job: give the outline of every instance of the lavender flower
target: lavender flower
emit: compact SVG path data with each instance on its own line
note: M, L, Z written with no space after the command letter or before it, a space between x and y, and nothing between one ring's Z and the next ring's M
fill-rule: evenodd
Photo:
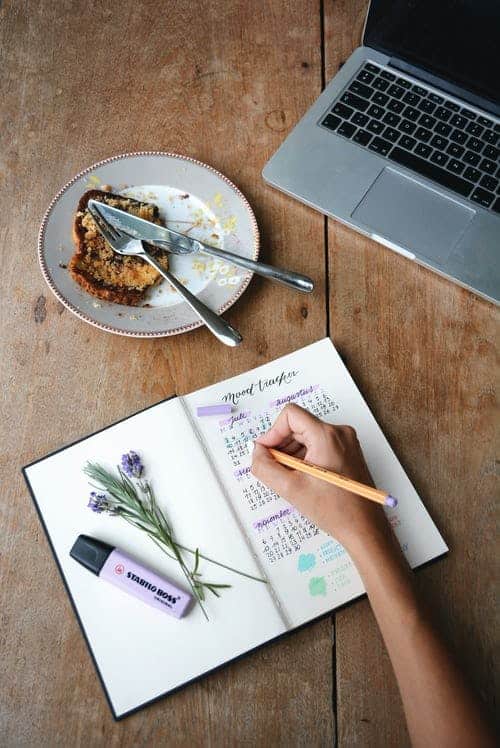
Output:
M115 513L118 511L110 503L107 498L105 494L99 494L93 490L90 494L89 501L87 505L93 512L100 513L106 512L109 513Z
M121 460L121 468L126 475L131 478L140 478L144 469L139 456L133 450L127 453L122 455Z
M203 613L208 621L208 616L204 607L205 595L207 591L211 592L215 597L219 597L222 590L231 586L227 584L218 584L204 580L198 566L201 559L248 578L265 583L266 580L237 570L200 553L199 548L191 549L177 542L172 527L163 510L158 504L150 483L142 477L144 468L139 457L133 450L121 456L121 463L118 467L118 474L97 463L87 462L83 469L85 474L91 479L91 486L98 489L91 492L88 506L93 512L117 515L124 520L144 533L171 559L178 563ZM191 570L183 557L185 552L194 555L194 564Z

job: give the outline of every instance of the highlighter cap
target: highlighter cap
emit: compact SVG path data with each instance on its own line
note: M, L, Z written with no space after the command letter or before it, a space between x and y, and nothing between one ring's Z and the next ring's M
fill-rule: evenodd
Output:
M86 535L79 535L70 552L70 556L81 564L94 574L99 575L101 570L110 554L114 551L114 547L104 542Z

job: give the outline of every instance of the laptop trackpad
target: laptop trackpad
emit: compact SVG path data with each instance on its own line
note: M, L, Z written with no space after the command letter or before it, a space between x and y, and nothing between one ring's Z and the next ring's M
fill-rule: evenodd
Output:
M411 178L386 167L378 176L352 214L356 221L363 223L375 233L414 253L441 263L445 261L475 214L474 209L468 208Z

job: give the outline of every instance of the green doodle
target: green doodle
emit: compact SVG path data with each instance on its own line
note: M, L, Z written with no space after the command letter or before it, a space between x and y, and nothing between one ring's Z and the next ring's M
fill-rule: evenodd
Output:
M309 582L309 591L312 596L322 595L325 596L326 594L326 583L324 577L312 577Z
M313 568L316 564L316 558L314 554L310 553L311 554L300 554L298 561L298 569L300 572L304 572L308 571Z

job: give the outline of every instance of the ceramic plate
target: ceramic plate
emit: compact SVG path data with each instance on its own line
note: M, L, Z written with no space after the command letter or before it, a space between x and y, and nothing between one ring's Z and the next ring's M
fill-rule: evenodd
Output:
M178 334L195 328L203 324L166 280L151 289L140 307L130 307L100 300L88 294L70 276L67 267L74 250L71 233L73 218L80 196L87 190L110 186L113 192L157 204L166 226L248 258L257 259L259 250L259 234L254 214L243 194L224 176L212 168L189 157L164 152L141 152L116 156L97 163L78 174L58 193L47 210L40 229L38 251L41 268L48 285L60 301L81 319L106 331L136 337L159 337ZM221 313L228 309L243 293L251 278L252 273L201 254L185 256L169 254L170 270L209 307Z

